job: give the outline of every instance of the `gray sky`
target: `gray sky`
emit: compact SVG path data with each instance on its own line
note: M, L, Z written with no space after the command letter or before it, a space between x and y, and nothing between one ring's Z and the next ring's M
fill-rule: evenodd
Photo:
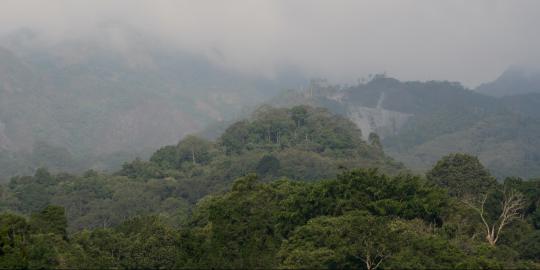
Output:
M176 48L204 54L218 63L234 69L271 75L282 66L296 66L310 76L328 77L333 81L351 82L370 73L386 72L391 76L407 80L444 79L461 82L469 86L494 79L509 65L523 65L538 68L540 61L540 0L375 0L371 1L321 0L275 0L271 1L245 0L186 1L176 0L118 0L114 1L98 0L79 1L75 0L2 0L0 8L0 34L5 34L22 27L36 29L49 44L69 39L91 39L97 36L97 26L110 21L129 25L149 37L158 39Z

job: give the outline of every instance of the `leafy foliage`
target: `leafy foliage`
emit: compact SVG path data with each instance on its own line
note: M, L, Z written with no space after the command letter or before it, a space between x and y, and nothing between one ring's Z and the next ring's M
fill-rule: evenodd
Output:
M185 268L226 269L249 268L356 268L363 269L416 268L539 268L538 247L540 185L538 181L507 178L502 184L495 181L476 157L463 154L453 154L441 159L425 178L408 173L385 155L373 135L370 145L360 138L360 131L349 122L326 111L303 106L290 109L261 108L251 119L235 124L215 142L191 136L174 145L161 148L147 161L136 159L112 175L90 170L79 176L39 169L33 176L14 177L0 192L0 268ZM475 211L461 202L472 190L490 195L483 205L486 219L496 221L506 196L500 189L509 189L523 195L523 209L501 232L496 246L486 242L483 220ZM233 134L244 134L238 142Z
M428 179L429 180L438 185L447 189L450 195L462 197L468 195L485 193L496 185L496 180L484 167L476 157L465 154L456 153L444 157L426 174Z

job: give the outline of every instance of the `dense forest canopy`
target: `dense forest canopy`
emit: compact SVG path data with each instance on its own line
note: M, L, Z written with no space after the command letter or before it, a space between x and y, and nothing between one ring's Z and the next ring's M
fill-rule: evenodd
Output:
M504 1L413 1L243 0L221 1L166 0L65 1L3 0L0 6L0 269L535 269L540 269L540 34L540 0Z
M1 247L0 266L7 267L109 268L113 267L132 268L306 268L352 268L373 269L377 265L384 268L537 268L540 254L538 200L540 196L540 182L509 179L489 190L489 200L485 203L486 216L481 216L457 197L449 196L446 190L420 177L405 174L391 177L372 170L356 170L340 174L334 179L308 182L283 179L263 183L253 174L235 180L229 192L212 195L202 199L180 226L171 225L169 216L163 212L129 218L115 226L99 225L92 229L76 230L68 235L64 207L48 206L27 218L9 213L1 214ZM499 241L493 244L487 241L482 218L499 225L500 205L505 200L496 192L500 188L511 188L523 198L519 214L524 218L514 218L503 227Z
M194 136L188 136L175 145L166 146L159 149L146 161L138 159L124 164L121 170L112 175L90 170L79 176L65 173L52 174L45 169L38 169L33 176L14 176L5 187L6 191L2 204L9 209L28 214L40 210L50 204L60 205L66 208L71 230L116 225L131 217L144 214L161 213L168 216L171 223L180 224L199 199L211 193L226 190L234 179L253 172L258 174L259 178L269 180L285 177L294 180L317 180L333 177L343 170L361 167L366 168L376 167L391 174L406 170L403 166L385 155L379 145L372 145L362 140L360 130L347 119L330 113L326 110L304 106L300 106L290 109L277 109L270 107L262 107L249 119L232 124L218 140L210 141Z
M303 106L281 109L263 105L250 118L231 124L217 140L213 141L190 135L177 144L160 148L146 161L139 159L124 164L121 170L111 174L90 170L80 175L50 172L42 167L32 176L14 176L0 191L0 268L321 268L443 268L538 268L540 260L540 181L508 178L501 182L496 180L476 157L464 154L452 154L441 159L424 177L412 174L384 153L378 136L371 134L366 142L355 123L325 109Z

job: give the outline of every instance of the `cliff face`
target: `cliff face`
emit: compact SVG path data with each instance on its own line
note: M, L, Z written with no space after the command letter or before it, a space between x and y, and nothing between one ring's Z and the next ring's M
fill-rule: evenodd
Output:
M363 132L364 139L368 138L370 133L376 133L383 139L388 136L392 136L397 135L399 131L407 122L413 114L411 114L390 110L383 108L384 101L386 97L385 92L381 92L375 108L350 104L348 104L348 116Z
M396 111L388 110L381 108L372 108L360 106L349 106L348 111L348 118L352 120L362 131L364 139L367 139L370 133L377 133L383 140L385 137L397 135L399 131L413 115Z
M540 126L540 99L537 94L531 94L500 98L483 95L465 88L457 83L441 81L421 82L404 82L378 75L369 82L347 87L314 84L306 89L287 93L271 102L283 106L291 106L295 104L306 104L325 107L334 112L346 116L360 128L365 140L371 132L377 133L381 139L385 151L412 169L422 171L428 169L443 156L453 152L464 152L478 156L496 176L514 175L526 177L540 176L540 141L535 134L539 134Z

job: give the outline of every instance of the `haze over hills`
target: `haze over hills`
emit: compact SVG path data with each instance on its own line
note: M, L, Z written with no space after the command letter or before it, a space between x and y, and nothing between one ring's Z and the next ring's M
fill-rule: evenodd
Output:
M403 82L379 74L356 86L335 86L323 80L315 80L308 86L300 73L290 70L272 78L246 74L218 65L204 56L170 49L151 42L133 31L113 25L104 27L115 35L103 30L98 42L65 42L49 46L35 45L38 37L33 31L20 31L3 38L0 49L0 160L2 177L30 172L41 166L74 172L90 168L115 170L124 162L137 156L146 157L156 148L176 142L185 135L203 131L208 137L216 138L231 121L245 117L247 112L265 100L280 107L307 104L324 107L350 118L360 129L365 139L373 132L380 136L387 152L413 169L423 171L441 157L452 152L467 152L477 155L497 176L514 175L528 177L540 175L537 151L540 145L534 134L538 134L540 109L539 76L522 68L510 68L495 81L483 84L472 91L456 83L439 81L419 82Z
M363 141L359 129L348 119L331 113L324 109L305 106L298 106L291 109L278 109L270 107L259 107L250 118L231 124L220 137L213 141L190 135L173 145L164 146L155 151L147 161L139 159L128 161L115 174L105 174L90 170L79 176L62 173L52 174L45 169L39 169L34 176L13 177L6 186L6 194L0 188L0 212L3 208L24 213L40 210L50 204L57 204L66 208L72 230L116 225L138 215L158 213L166 214L170 223L179 224L203 196L228 190L234 179L255 172L261 180L269 181L276 178L285 178L297 181L316 181L322 178L330 178L350 168L378 168L383 172L393 175L407 171L405 167L385 154L377 140Z
M0 10L0 269L511 269L540 269L540 38L540 0L477 0L473 1L391 0L330 1L326 0L241 0L219 1L168 0L125 0L103 1L81 0L3 0Z
M286 92L269 103L286 107L295 104L309 104L326 107L335 112L345 115L358 125L366 137L371 131L379 134L388 153L413 169L423 171L430 167L444 155L454 152L467 152L478 156L496 176L516 175L526 177L540 176L539 154L540 142L537 135L540 131L539 101L535 94L519 95L501 98L487 96L467 89L457 83L439 81L421 82L404 82L378 74L367 82L352 86L335 86L315 81L309 88Z
M197 132L210 123L235 118L245 107L256 104L283 88L302 83L301 76L287 75L270 78L242 73L218 65L203 56L170 49L139 35L134 31L112 25L102 31L96 41L68 41L47 46L38 43L39 36L31 31L20 31L4 38L0 44L0 165L0 175L6 176L18 173L29 173L39 166L70 171L89 168L108 169L119 168L120 164L138 155L144 157L160 146L176 142L186 134Z
M350 118L360 128L365 139L373 132L379 134L388 153L414 169L423 171L442 156L452 152L468 152L479 156L496 175L536 176L540 174L537 151L540 145L536 137L540 112L540 76L521 68L510 68L493 82L483 84L472 91L456 83L438 81L424 82L403 82L380 75L354 86L336 86L318 79L308 86L300 73L290 70L273 78L246 74L218 65L204 56L170 49L142 37L128 28L107 24L96 42L68 41L47 46L37 45L38 34L28 30L21 30L3 38L0 49L0 175L7 177L14 174L29 173L41 166L74 172L90 168L113 170L119 168L122 163L137 156L146 157L156 148L176 142L186 134L204 131L214 138L224 131L212 125L219 122L224 127L233 120L245 118L246 112L270 98L272 104L283 106L306 104L325 107ZM279 91L297 88L279 96ZM300 90L297 85L306 85Z
M540 72L533 69L522 67L510 67L495 80L492 82L482 84L473 90L487 95L499 97L533 93L540 93Z

